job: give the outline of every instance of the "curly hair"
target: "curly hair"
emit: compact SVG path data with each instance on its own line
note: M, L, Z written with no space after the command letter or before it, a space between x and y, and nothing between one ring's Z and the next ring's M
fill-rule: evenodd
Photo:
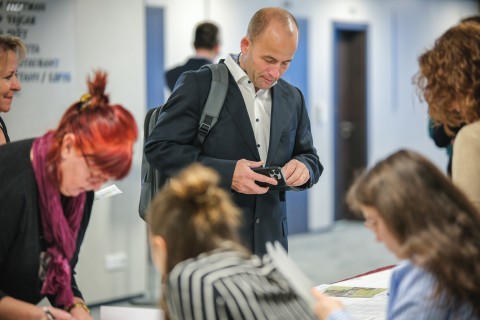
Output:
M446 306L456 307L463 302L469 302L476 314L480 317L480 286L480 215L462 192L426 158L412 151L401 150L381 161L371 169L358 177L347 193L347 202L352 210L358 212L365 206L376 208L387 228L400 245L400 256L408 258L415 264L430 272L437 280L437 286L434 297L446 296Z
M413 79L417 87L420 99L425 99L429 107L429 115L437 124L441 123L450 127L456 127L476 121L480 118L480 23L460 23L446 31L443 35L436 40L433 48L426 51L418 58L419 70Z

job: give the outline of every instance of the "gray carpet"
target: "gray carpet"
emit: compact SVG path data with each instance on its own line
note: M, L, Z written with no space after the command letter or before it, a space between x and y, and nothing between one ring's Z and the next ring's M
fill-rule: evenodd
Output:
M338 221L328 230L304 234L292 235L289 239L289 255L311 280L315 285L332 283L382 267L398 263L397 259L386 249L384 245L376 241L374 234L371 231L364 227L362 222L354 221Z

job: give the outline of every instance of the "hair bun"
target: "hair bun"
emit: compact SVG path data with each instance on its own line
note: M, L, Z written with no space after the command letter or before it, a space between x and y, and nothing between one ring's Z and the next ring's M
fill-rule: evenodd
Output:
M103 107L108 105L109 101L109 98L107 94L105 94L105 90L107 82L107 72L99 70L95 72L93 79L87 78L87 84L90 96L91 96L91 105Z
M183 171L175 178L170 181L170 187L174 194L181 199L187 201L191 201L200 204L208 202L212 199L218 186L219 178L218 174L213 169L204 167L201 165L196 163L191 165L187 172Z

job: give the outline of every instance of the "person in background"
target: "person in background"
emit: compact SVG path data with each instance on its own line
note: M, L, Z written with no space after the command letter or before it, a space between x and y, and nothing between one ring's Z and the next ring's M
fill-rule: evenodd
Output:
M480 94L480 63L480 24L476 22L462 22L447 30L444 34L437 39L433 47L425 52L418 58L419 68L415 81L422 98L427 102L429 115L435 123L442 124L451 128L462 127L456 135L453 151L452 166L452 181L465 192L475 206L480 210L480 164L478 160L480 156Z
M362 213L365 219L365 225L374 232L377 238L402 261L393 271L390 285L389 300L386 319L449 320L480 320L480 215L462 192L428 160L414 151L401 150L379 162L370 170L359 176L347 192L347 202L352 210ZM338 299L327 297L313 288L312 292L317 298L316 312L320 320L350 319Z
M440 148L445 148L447 153L448 158L447 169L447 173L450 177L452 174L453 144L455 136L458 132L461 129L462 125L454 128L446 127L442 124L436 124L429 116L429 123L428 127L430 136L434 141L436 146ZM475 24L480 25L480 16L476 15L475 16L471 16L461 19L459 23L471 23Z
M211 22L204 22L197 25L195 32L195 36L193 45L195 49L195 56L189 58L185 64L172 68L165 73L165 77L170 91L173 91L176 83L181 74L186 71L193 70L197 70L204 65L212 63L218 54L220 46L219 27L215 24Z
M9 35L0 35L0 145L10 142L6 126L1 116L1 112L5 113L10 111L14 93L21 90L21 86L17 76L17 72L18 66L24 58L26 53L26 47L20 38Z
M241 238L244 245L255 254L262 255L266 252L266 242L279 241L284 247L288 247L288 229L285 190L259 186L256 181L276 185L278 181L251 170L263 166L280 166L288 185L304 191L318 182L323 169L313 143L310 122L303 95L299 89L280 78L288 68L297 48L299 28L295 18L291 13L281 8L271 7L261 9L255 13L249 24L246 35L240 41L241 54L231 54L223 61L229 70L229 82L227 96L215 126L211 130L201 146L196 142L201 112L209 92L212 74L209 70L190 71L183 73L177 83L176 88L164 106L154 129L148 138L145 147L145 154L148 161L165 178L171 177L193 162L200 162L220 172L222 187L231 192L236 203L243 211Z
M108 76L102 72L96 72L94 79L87 81L89 92L65 111L57 127L38 138L19 141L0 146L0 266L0 320L70 319L83 320L92 320L74 277L79 252L91 214L94 192L107 180L124 178L130 170L132 159L132 147L137 138L137 127L132 114L120 105L109 105L109 97L104 92ZM53 306L42 308L35 305L46 296Z
M147 218L152 257L153 262L162 276L162 305L169 318L186 320L215 319L315 319L313 312L304 300L297 296L286 280L275 268L267 256L262 260L257 256L253 256L239 244L238 229L241 218L241 212L234 204L229 194L217 184L220 180L218 174L213 170L197 163L186 168L157 194L148 211Z

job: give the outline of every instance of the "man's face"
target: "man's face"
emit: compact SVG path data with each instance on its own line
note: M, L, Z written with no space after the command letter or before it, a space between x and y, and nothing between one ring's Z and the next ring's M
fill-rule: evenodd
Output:
M244 37L241 41L242 57L241 66L246 72L256 89L269 89L284 73L288 68L296 50L298 41L298 32L290 33L284 31L284 28L274 23L272 23L264 32L255 38L253 42L248 36Z

